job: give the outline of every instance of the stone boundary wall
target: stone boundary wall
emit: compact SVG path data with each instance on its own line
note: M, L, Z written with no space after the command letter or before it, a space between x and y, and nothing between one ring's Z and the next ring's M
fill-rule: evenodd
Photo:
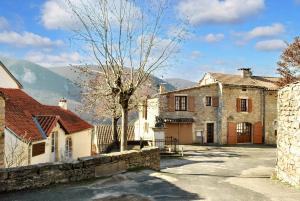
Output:
M278 179L291 185L300 187L300 83L295 83L290 85L289 85L279 91L278 98L278 124L277 147L277 157L276 174Z
M4 167L4 130L5 114L5 102L1 95L1 92L0 94L0 168Z
M124 172L131 169L148 168L155 170L160 170L160 154L158 148L145 148L140 151L134 151L136 150L106 154L89 157L80 158L76 161L68 163L47 163L7 169L0 169L0 192L4 192L45 187L53 184L66 183L103 177Z

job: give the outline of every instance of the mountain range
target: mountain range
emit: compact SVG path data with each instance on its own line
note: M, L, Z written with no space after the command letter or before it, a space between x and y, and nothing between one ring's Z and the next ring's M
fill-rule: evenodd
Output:
M77 113L79 113L78 109L81 105L80 101L81 99L80 95L81 89L78 85L75 84L78 74L75 69L70 66L58 67L47 68L33 62L0 56L0 59L4 64L19 81L23 86L25 91L30 95L39 101L44 104L57 105L60 98L64 98L68 100L68 108ZM163 80L154 76L152 76L153 87L154 86L158 87L161 83L166 83L166 90L172 90L189 87L197 84L196 83L186 80L176 78ZM88 121L92 122L92 117L89 115L80 113L80 116Z

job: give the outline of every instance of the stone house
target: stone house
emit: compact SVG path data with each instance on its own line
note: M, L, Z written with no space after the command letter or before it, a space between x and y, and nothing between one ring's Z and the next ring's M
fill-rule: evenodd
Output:
M276 144L276 127L275 129L277 114L277 87L276 82L278 79L273 77L253 76L251 70L247 68L242 68L239 75L216 73L206 73L196 86L189 88L174 91L166 92L163 85L160 88L160 93L149 99L140 108L139 118L135 124L136 130L136 138L143 138L147 140L160 139L167 137L172 137L178 139L180 144L205 143L227 144L248 143L259 144L263 143L268 144Z
M50 106L42 104L31 97L22 90L22 86L5 67L1 62L0 64L0 127L0 165L6 167L10 167L28 165L40 163L60 161L77 159L77 157L91 156L91 140L93 127L88 123L66 108L67 104L66 100L61 100L58 106Z
M277 152L277 159L276 170L277 178L282 181L294 186L300 187L300 123L300 81L292 84L288 85L280 90L278 94L278 129Z

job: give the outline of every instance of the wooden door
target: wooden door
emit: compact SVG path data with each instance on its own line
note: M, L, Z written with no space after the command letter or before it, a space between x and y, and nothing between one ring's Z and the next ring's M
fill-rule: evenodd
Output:
M237 126L237 142L240 143L251 143L252 126L250 123L244 122L242 123L238 123Z
M207 123L207 143L214 143L214 123Z

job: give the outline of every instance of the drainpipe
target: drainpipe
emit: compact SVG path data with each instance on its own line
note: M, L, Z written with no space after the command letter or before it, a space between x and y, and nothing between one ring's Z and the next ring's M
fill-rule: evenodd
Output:
M262 89L262 105L261 103L262 107L262 115L263 129L263 137L262 141L264 145L265 142L265 112L266 114L265 107L266 102L265 95L265 91L266 90Z

